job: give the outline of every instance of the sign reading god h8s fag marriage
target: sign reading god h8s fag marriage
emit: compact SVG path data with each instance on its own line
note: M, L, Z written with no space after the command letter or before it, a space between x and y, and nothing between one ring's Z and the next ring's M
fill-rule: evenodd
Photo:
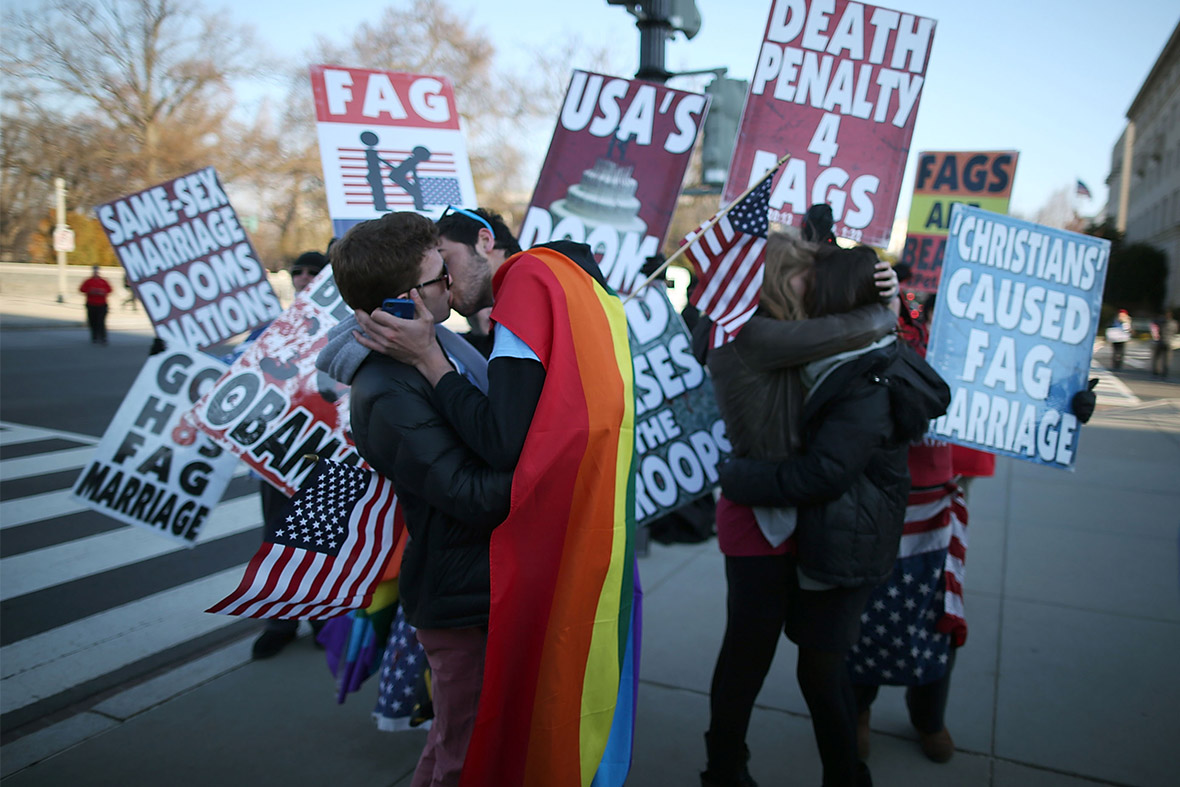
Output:
M933 422L931 436L959 444L1055 467L1072 469L1078 448L1078 422L1071 409L1072 397L1086 386L1110 248L1107 240L1050 228L963 205L954 205L926 360L945 378L953 393L948 413Z
M887 246L935 29L935 20L845 0L774 0L747 100L722 200L731 202L786 154L792 156L776 175L770 202L770 220L798 226L810 205L825 202L833 208L836 235L876 246Z
M97 215L159 337L172 347L185 345L200 349L215 345L261 325L277 316L283 310L221 184L211 166L98 207Z
M590 245L609 284L618 292L630 294L646 258L659 252L674 211L690 155L707 109L706 95L676 90L655 83L611 77L575 70L572 77L552 140L520 234L522 248L566 238Z
M952 205L960 203L1002 214L1007 214L1018 156L1016 151L994 152L923 152L919 155L906 239L901 262L910 265L913 274L906 287L916 291L937 292Z
M181 345L150 356L74 486L72 496L85 505L119 521L151 530L192 547L207 516L219 502L237 465L237 458L213 443L184 420L184 414L226 370L226 364L203 353Z
M452 84L444 77L318 65L310 67L317 119L317 129L330 217L337 237L355 224L394 211L415 211L437 219L446 206L476 206L476 196Z

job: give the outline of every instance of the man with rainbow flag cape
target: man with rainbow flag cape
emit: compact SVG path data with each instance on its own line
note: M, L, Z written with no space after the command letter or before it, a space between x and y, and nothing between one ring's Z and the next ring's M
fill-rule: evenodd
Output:
M616 787L624 782L630 766L639 660L640 604L634 557L634 392L626 320L621 302L605 281L587 245L562 240L513 255L495 272L494 347L488 369L489 388L486 398L452 369L421 320L400 320L384 313L358 314L365 346L412 364L435 386L435 402L470 448L492 467L513 470L510 513L490 537L491 605L483 685L475 727L462 774L462 787Z

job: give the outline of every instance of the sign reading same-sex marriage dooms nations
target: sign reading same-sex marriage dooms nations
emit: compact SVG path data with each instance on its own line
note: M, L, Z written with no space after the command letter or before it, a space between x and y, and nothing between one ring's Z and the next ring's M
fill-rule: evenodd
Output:
M315 368L315 361L326 342L329 330L351 312L340 298L329 266L296 298L295 302L252 343L223 376L193 407L190 416L198 427L289 496L296 491L318 457L356 465L361 461L349 436L349 391Z
M209 167L100 206L96 213L159 337L170 347L188 346L202 350L262 325L283 311L264 270L214 170Z
M934 312L927 359L951 386L952 400L947 414L933 422L931 436L962 445L1056 467L1073 469L1078 447L1078 422L1071 410L1072 396L1086 387L1110 249L1108 240L1050 228L960 204L952 208L940 289Z
M225 371L226 364L192 348L179 345L149 358L74 486L72 495L84 504L116 520L154 531L192 547L208 514L220 500L236 466L238 460L185 423L181 417Z
M773 0L722 199L731 202L786 154L792 156L776 175L770 201L770 220L798 227L810 204L827 203L833 208L836 235L880 247L888 244L935 29L935 20L867 4L837 0Z
M1000 214L1007 214L1018 156L1017 151L961 152L923 152L919 154L914 187L914 192L901 262L911 266L912 276L906 285L909 289L925 292L937 292L950 220L951 206L961 203Z
M310 68L316 112L318 137L329 210L335 236L342 236L352 225L394 211L415 211L436 219L447 205L473 207L477 201L452 84L446 77L319 65Z
M717 466L731 451L709 379L691 352L691 340L684 324L669 302L662 283L650 286L625 304L633 360L635 397L636 519L641 526L713 490L718 480Z
M618 292L630 293L647 258L660 252L677 200L693 146L699 133L708 102L704 95L667 88L663 85L574 70L559 117L519 238L523 249L565 237L590 245L609 284Z

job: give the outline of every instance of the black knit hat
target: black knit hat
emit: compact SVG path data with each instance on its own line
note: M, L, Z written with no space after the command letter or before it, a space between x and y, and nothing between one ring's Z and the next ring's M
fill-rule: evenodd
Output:
M328 265L328 258L322 253L318 251L308 251L301 254L293 260L290 266L291 269L300 268L305 268L312 269L314 273L318 274L322 269Z

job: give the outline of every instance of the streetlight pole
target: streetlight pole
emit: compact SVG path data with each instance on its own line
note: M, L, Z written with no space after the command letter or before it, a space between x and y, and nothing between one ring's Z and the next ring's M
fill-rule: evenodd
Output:
M55 181L56 205L56 231L67 229L65 208L66 200L66 194L65 179L58 177ZM55 235L55 242L58 276L58 290L57 303L64 303L66 291L66 252L56 240Z

